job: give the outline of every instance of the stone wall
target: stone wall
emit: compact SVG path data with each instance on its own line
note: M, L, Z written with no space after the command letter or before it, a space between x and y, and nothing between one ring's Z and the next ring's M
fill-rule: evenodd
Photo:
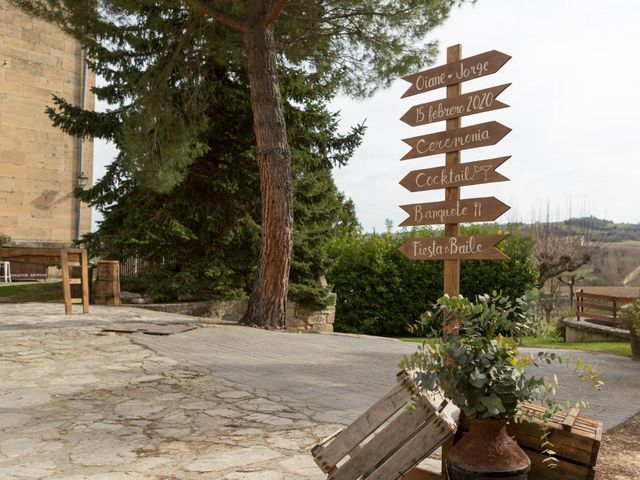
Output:
M231 323L240 321L247 309L248 303L246 299L236 301L215 301L191 302L168 304L141 304L142 307L154 310L185 315L197 316L215 323ZM323 309L311 309L295 302L288 301L287 305L286 328L292 331L323 332L332 332L335 319L335 294L333 294L333 304Z
M598 324L583 320L579 320L575 317L571 317L563 320L566 330L565 337L566 343L581 342L621 341L629 341L629 330Z
M77 183L79 160L79 141L54 127L45 112L45 107L52 104L52 95L58 95L77 105L80 104L83 79L82 56L79 44L53 26L31 18L9 5L8 0L0 0L0 232L9 235L17 243L40 241L67 243L75 239L77 201L71 194ZM93 144L85 141L83 172L92 179ZM81 233L90 230L91 213L89 206L83 205L81 217ZM87 93L86 104L90 110L94 107L93 95ZM89 87L93 84L93 74L88 77Z

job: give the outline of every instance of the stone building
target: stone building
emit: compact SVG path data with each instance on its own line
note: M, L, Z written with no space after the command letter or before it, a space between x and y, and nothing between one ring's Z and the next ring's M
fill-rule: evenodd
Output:
M45 111L46 106L53 104L51 95L57 95L71 102L93 109L94 100L88 89L93 85L94 75L86 71L83 52L78 43L53 26L30 17L10 5L7 0L0 0L0 234L10 235L15 245L67 245L91 228L91 212L89 207L77 201L72 193L75 186L92 182L93 146L91 142L71 137L52 125Z

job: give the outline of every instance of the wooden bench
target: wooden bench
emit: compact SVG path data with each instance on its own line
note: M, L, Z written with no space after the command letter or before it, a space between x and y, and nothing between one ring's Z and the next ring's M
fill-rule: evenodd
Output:
M12 247L0 247L0 260L18 263L26 263L50 266L55 265L60 265L62 272L65 313L68 315L72 313L72 304L82 304L83 313L89 313L89 287L88 264L88 255L86 249L70 248ZM71 297L71 285L80 285L81 297ZM74 279L71 274L73 268L80 268L80 277Z

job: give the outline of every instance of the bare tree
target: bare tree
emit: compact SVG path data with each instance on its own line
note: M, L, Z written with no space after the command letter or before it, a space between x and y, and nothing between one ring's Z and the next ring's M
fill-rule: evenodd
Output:
M558 280L565 285L569 286L569 304L571 309L573 309L574 303L574 295L576 282L584 279L584 275L577 275L574 271L567 274L563 274L558 277Z
M535 240L533 252L533 258L539 272L538 288L542 288L548 280L568 272L573 272L590 261L594 245L588 242L589 229L583 226L578 230L568 229L570 230L560 229L547 218L545 222L532 225L532 234Z
M558 278L551 278L547 283L545 288L540 291L539 304L544 312L545 321L550 322L553 312L557 310L561 294L560 282Z

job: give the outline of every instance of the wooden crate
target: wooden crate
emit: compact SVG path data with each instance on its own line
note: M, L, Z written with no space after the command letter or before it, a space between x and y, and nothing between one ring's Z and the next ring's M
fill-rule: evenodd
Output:
M456 429L456 421L453 417L457 409L440 394L420 392L408 372L403 371L398 374L396 386L349 426L330 436L312 449L314 460L328 476L328 480L396 480L422 474L418 469L413 474L414 467L452 436ZM421 406L412 413L406 413L407 402L414 396L419 394L422 399ZM429 476L421 476L416 478L430 478ZM430 475L428 471L423 475ZM434 474L433 478L440 478Z
M582 416L579 409L572 409L567 412L563 412L554 416L547 424L551 431L548 439L552 444L551 449L556 452L555 457L559 460L555 469L549 468L543 461L545 457L542 453L540 425L543 421L535 417L529 422L508 424L508 432L515 437L519 445L525 450L532 462L532 468L529 474L529 480L593 480L595 474L594 470L601 441L603 427L602 422ZM544 408L537 405L527 404L524 409L534 415L543 413Z

